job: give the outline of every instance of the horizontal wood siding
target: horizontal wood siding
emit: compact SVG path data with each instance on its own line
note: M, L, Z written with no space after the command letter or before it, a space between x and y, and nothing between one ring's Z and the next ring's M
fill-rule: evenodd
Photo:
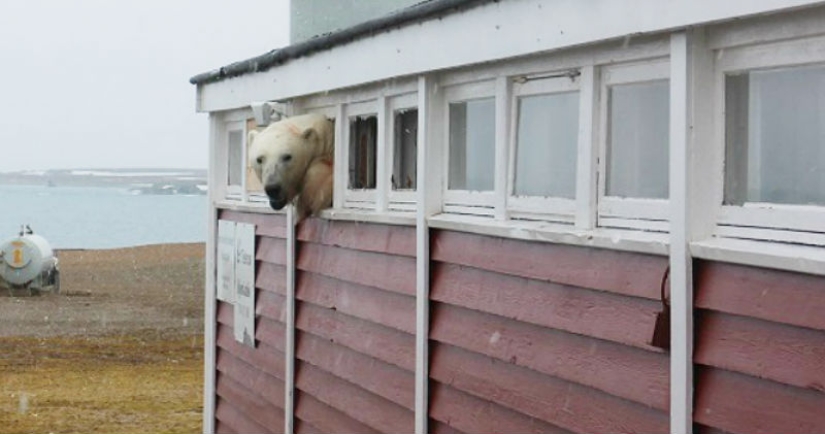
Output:
M296 320L296 428L308 432L349 433L406 433L414 430L415 234L414 228L331 221L311 218L304 221L297 227Z
M702 432L759 433L804 433L825 432L825 315L825 277L705 261L697 261L695 278L697 317L696 345L694 358L697 365L695 421Z
M217 313L216 384L217 403L216 410L216 431L220 433L282 433L284 428L285 338L284 310L286 281L285 266L286 255L285 230L286 219L281 215L245 213L225 210L220 212L219 219L256 224L256 348L245 346L235 341L233 333L233 305L218 301Z
M649 345L659 305L660 283L668 261L662 257L506 239L438 230L432 233L430 355L431 398L430 404L431 432L635 432L667 432L669 396L669 359L666 353Z

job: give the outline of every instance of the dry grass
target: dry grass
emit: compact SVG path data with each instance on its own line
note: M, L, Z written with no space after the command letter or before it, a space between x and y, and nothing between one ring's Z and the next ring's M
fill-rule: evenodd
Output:
M201 431L202 393L202 309L203 249L202 245L155 246L109 251L64 252L61 256L62 295L25 298L0 297L0 401L0 433L193 433Z

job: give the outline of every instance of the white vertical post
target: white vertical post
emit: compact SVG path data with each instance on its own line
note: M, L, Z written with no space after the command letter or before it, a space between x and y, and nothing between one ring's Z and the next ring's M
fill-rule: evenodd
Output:
M670 160L669 164L670 178L670 295L671 316L670 401L670 432L674 434L687 434L693 432L692 412L693 408L693 309L692 259L689 251L690 229L689 201L690 195L689 167L691 159L690 137L691 121L689 84L691 79L689 39L685 32L678 32L671 35L670 54Z
M495 140L494 181L495 199L494 216L496 220L507 220L508 175L508 139L510 135L510 128L512 84L511 80L505 76L496 78L495 91Z
M216 333L217 329L216 270L216 252L217 210L215 206L215 201L219 182L216 178L220 172L217 168L218 162L217 154L219 135L221 130L218 116L210 113L209 120L209 158L208 201L207 236L205 256L204 339L204 402L202 430L204 434L210 434L215 432L215 414L216 400L215 396L216 376Z
M580 84L580 99L577 153L576 190L576 206L575 225L577 229L594 229L596 220L597 162L598 151L595 131L598 127L595 113L599 106L598 102L599 86L593 65L581 67Z
M344 205L345 192L347 187L347 174L348 162L344 161L346 155L345 151L348 143L344 141L345 137L345 126L348 121L345 117L344 107L341 103L336 106L334 137L334 159L335 161L333 178L334 176L333 205L334 209L342 209Z
M377 121L376 180L376 211L381 212L385 212L388 207L388 196L391 170L389 169L392 162L388 159L389 154L388 147L393 145L393 139L389 135L390 128L388 122L393 122L392 117L389 113L388 100L386 96L382 95L377 99Z
M294 206L287 206L286 211L286 280L285 317L285 372L284 433L289 434L294 433L294 396L295 350L295 286L296 260L295 255L296 237L295 224L296 214Z
M428 386L429 378L428 367L429 303L430 251L428 218L440 211L443 188L443 160L442 156L443 146L439 136L440 127L443 123L440 104L436 94L437 88L432 77L420 76L418 82L418 130L416 232L416 329L415 344L416 348L415 375L415 434L427 434L428 420Z

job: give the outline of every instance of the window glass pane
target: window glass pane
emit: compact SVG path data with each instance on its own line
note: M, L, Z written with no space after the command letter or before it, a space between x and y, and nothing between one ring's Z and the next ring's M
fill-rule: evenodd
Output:
M577 155L579 92L568 92L556 94L524 97L518 99L518 119L515 182L515 195L575 198Z
M495 129L495 103L493 98L449 104L449 144L450 148L449 161L449 189L464 190L487 191L492 190L494 185Z
M609 92L609 129L606 168L606 192L608 196L667 199L669 194L669 84L667 80L654 82L612 86Z
M232 130L228 132L228 157L227 166L228 180L227 178L228 185L237 186L242 185L242 173L244 168L243 159L243 130Z
M351 118L350 125L349 176L349 188L354 189L375 189L376 183L377 116Z
M418 110L414 109L396 111L394 118L394 158L393 165L392 186L393 190L416 190L417 148L417 132Z
M781 204L804 204L825 205L825 66L816 66L748 72L726 77L726 164L725 203L739 205L748 202L767 202Z
M254 167L247 161L245 162L246 168L246 191L254 193L263 193L263 187L255 172ZM253 119L248 119L246 122L246 130L251 131L258 130L256 121ZM247 151L251 145L247 142ZM248 151L246 155L249 155Z

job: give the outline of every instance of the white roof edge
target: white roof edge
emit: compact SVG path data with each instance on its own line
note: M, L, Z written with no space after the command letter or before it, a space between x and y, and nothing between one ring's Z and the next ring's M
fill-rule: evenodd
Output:
M633 35L655 33L749 16L799 8L824 3L810 0L751 0L744 2L709 0L595 0L584 2L577 0L501 0L437 19L409 25L293 60L265 71L198 85L197 90L197 111L210 112L246 107L252 101L281 100L364 84L402 76L407 76L583 45Z

